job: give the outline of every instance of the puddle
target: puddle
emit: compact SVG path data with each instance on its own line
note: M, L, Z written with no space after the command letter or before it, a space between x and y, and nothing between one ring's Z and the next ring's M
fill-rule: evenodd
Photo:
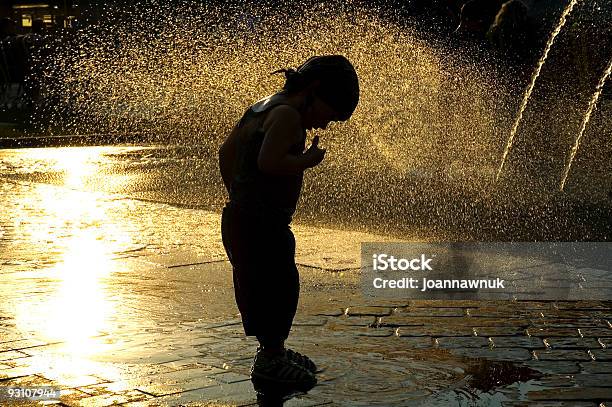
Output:
M456 358L446 351L432 350L398 349L398 343L393 344L388 341L379 341L377 348L369 351L362 346L351 346L351 351L335 349L328 342L325 347L330 351L324 355L318 354L317 362L325 367L325 372L318 374L319 384L308 393L315 398L330 400L340 406L389 406L393 405L410 406L501 406L503 402L525 400L527 392L536 388L542 374L525 366L506 361L493 361L481 359ZM270 392L261 398L260 405L272 406L283 405L282 401L301 393L289 395Z

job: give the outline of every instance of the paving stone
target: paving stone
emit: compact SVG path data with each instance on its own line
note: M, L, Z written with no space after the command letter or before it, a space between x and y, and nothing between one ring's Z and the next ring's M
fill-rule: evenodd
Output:
M459 337L464 337L473 336L473 331L468 327L458 327L426 326L415 326L411 327L401 327L397 328L396 335L403 337L415 337L428 336L441 337L446 336L450 337L454 336Z
M406 308L410 306L410 302L408 300L396 299L393 298L389 299L375 297L371 299L371 302L360 304L355 304L355 305L360 305L380 307L384 307L394 309L399 309Z
M529 336L542 337L540 338L557 337L580 337L580 334L576 328L538 328L530 327L526 329L529 335Z
M333 309L320 311L315 314L315 316L323 316L336 317L344 315L345 310L340 308L336 308L338 309Z
M196 358L186 358L180 360L162 363L161 365L168 367L174 370L180 370L198 368L207 367L206 365Z
M242 321L239 319L232 319L234 320L223 321L211 323L208 323L200 326L196 326L196 328L205 329L205 330L221 328L242 325Z
M532 391L528 393L528 398L535 401L542 400L578 400L582 401L587 400L593 400L595 401L607 399L612 399L612 387L607 388L597 387L582 387L580 388L560 388L548 389L537 391Z
M498 304L495 301L491 302L492 301L478 300L437 300L412 300L408 301L408 306L412 308L437 308L435 307L448 308L450 307L455 308L477 308L488 304L491 305Z
M210 368L214 368L223 369L224 361L224 360L218 357L210 355L202 355L198 357L197 356L197 360L206 366Z
M61 373L54 373L48 370L44 373L46 378L47 377L55 382L57 387L64 389L83 387L95 384L105 383L105 379L99 377L93 374L89 374L77 375L63 372Z
M327 327L332 329L335 327L340 327L363 326L368 326L376 324L377 318L373 316L364 316L362 317L342 317L331 319L328 322Z
M200 390L205 400L214 400L223 402L226 401L243 402L246 400L252 400L254 392L252 383L250 381L244 381L228 384L223 384L218 386L206 388Z
M468 308L466 312L470 317L479 318L477 317L492 318L517 319L518 318L525 319L536 318L539 316L539 312L534 310L518 309L514 309L510 310L506 309L501 309L498 307L494 308Z
M611 352L607 349L600 349L596 350L591 350L592 353L597 361L612 361L612 352Z
M579 386L588 387L612 387L612 373L596 374L588 374L580 373L582 374L575 375L574 379Z
M180 404L179 400L171 404L172 398L177 399L178 396L170 395L169 396L157 397L153 397L148 399L144 401L134 401L121 404L119 406L140 407L158 407L181 406L188 406L194 404L186 404L190 402Z
M19 351L15 350L7 350L9 351L0 352L0 361L5 361L20 358L29 357L30 355L24 352Z
M217 386L218 382L208 377L194 377L192 378L187 378L181 381L166 381L163 379L157 380L148 384L143 384L136 387L136 390L152 395L157 397L182 392L213 386Z
M111 389L112 383L100 383L102 384L97 384L81 387L75 387L75 389L85 392L91 396L106 395L116 393L126 389L119 386L115 389ZM142 394L144 393L139 393Z
M483 347L481 348L465 348L451 349L451 353L461 356L472 358L481 358L504 361L526 361L531 359L532 357L531 353L526 349L516 348L491 348Z
M317 400L307 396L301 396L295 397L283 403L283 407L310 407L330 405L333 403L331 401L327 401Z
M389 337L395 335L395 329L391 328L367 328L365 329L360 329L356 334L356 336L369 337Z
M612 336L612 329L608 328L598 328L592 327L594 328L581 328L580 331L583 337L592 337L597 338L601 337Z
M105 353L105 362L111 363L144 364L162 364L167 362L171 362L179 360L185 357L178 354L174 354L158 349L154 349L153 344L149 347L145 348L141 347L128 350ZM187 355L191 356L191 353Z
M535 360L531 360L524 363L527 366L535 370L548 374L574 374L580 372L581 369L578 362L572 361L551 361Z
M468 317L460 323L464 323L471 327L509 327L525 329L531 324L531 320L526 319L522 318L501 318L472 317ZM458 323L460 319L456 319Z
M248 372L249 371L253 361L253 355L249 355L242 358L234 358L230 360L224 362L222 366L225 370L236 371L240 371L240 370Z
M469 337L440 337L436 338L437 343L440 348L452 349L453 348L472 348L489 347L489 342L487 338L480 337L474 336Z
M125 403L136 401L141 401L146 400L151 398L151 396L138 392L131 394L111 394L94 396L80 399L78 402L79 405L85 407L105 407Z
M583 373L612 373L612 362L602 361L590 361L586 362L580 363L581 371Z
M450 308L446 307L432 308L425 308L410 307L404 308L395 314L399 316L402 315L409 317L466 317L465 308Z
M384 307L360 306L356 306L350 307L344 312L350 317L355 316L389 316L392 312L392 308Z
M21 339L13 341L0 343L0 352L12 350L17 350L30 348L32 347L48 345L46 342L35 339L29 338Z
M404 348L421 349L430 348L434 347L434 342L433 338L429 337L402 337L398 338L401 342L401 347Z
M525 329L520 327L484 327L477 326L473 328L476 332L477 336L490 337L513 336L520 336L525 335Z
M0 380L15 378L25 376L41 373L43 369L39 367L35 366L24 366L22 367L17 367L6 369L0 370Z
M294 326L322 326L326 324L327 322L327 318L320 316L310 316L306 317L299 317L294 320L293 325Z
M540 360L544 361L567 360L586 361L591 360L591 358L586 351L572 350L536 350L536 357Z
M545 348L545 345L542 339L537 337L518 336L514 337L507 336L505 337L492 337L493 346L499 348L517 348L538 349Z
M100 384L97 386L84 386L79 388L86 389L97 388L101 391L105 390L116 393L129 389L135 389L153 395L157 396L175 393L181 391L195 389L211 385L218 384L208 376L214 373L224 372L224 370L215 368L210 369L205 367L201 368L178 370L173 370L156 374L136 377L124 380L118 380L113 382Z
M563 328L605 328L601 320L595 319L582 319L578 320L568 319L531 319L531 328L547 328L551 329L556 328L562 329Z
M591 338L558 338L553 337L549 338L545 338L547 342L552 349L588 349L601 348L601 345L595 339Z
M6 380L3 380L2 383L3 386L19 386L23 387L32 386L55 386L55 382L46 378L42 376L36 375L27 375L29 376L24 376Z
M402 313L403 314L394 314L389 316L385 316L381 317L380 321L380 325L383 326L399 327L400 326L422 326L426 324L430 319L417 318L411 317L407 315Z
M591 320L605 316L602 312L604 310L599 310L595 311L591 310L561 309L549 309L547 310L541 310L537 312L543 314L543 318L548 319L562 319L581 320L579 319Z
M3 365L4 365L8 366L9 370L10 368L21 367L26 367L31 365L28 363L20 363L18 362L29 360L29 358L25 358L21 359L22 358L18 359L15 359L3 361Z
M21 352L26 353L31 356L39 356L41 355L45 356L52 353L64 353L66 350L66 345L63 343L50 343L52 344L47 344L39 346L29 348L21 350Z
M62 406L75 407L81 406L81 400L83 400L91 397L90 395L84 392L80 391L76 389L60 389L60 396L59 400L60 400Z
M503 407L601 407L598 403L586 401L575 401L577 400L567 401L556 400L554 401L504 401Z
M233 372L224 372L222 373L214 374L210 376L209 377L226 384L234 383L247 380L250 380L250 377L245 375L240 374Z
M256 403L256 396L251 381L244 381L242 382L219 385L187 391L161 397L143 402L126 403L124 406L135 407L161 405L185 405L189 403L202 403L203 400L208 404L214 405L214 402L228 402L237 405L243 405L251 403Z
M612 346L612 336L608 336L610 337L601 337L597 338L601 346L603 343L603 347L607 348L611 348Z
M208 376L219 373L223 373L225 370L214 367L206 366L195 367L197 368L188 369L184 369L173 371L163 372L158 374L150 375L143 378L165 381L177 382L184 380L188 380L195 377L203 377Z
M173 372L173 371L177 370L163 364L122 364L120 365L115 365L116 373L110 374L103 372L96 374L97 376L102 378L109 382L113 382L119 380L123 381L157 374ZM172 361L167 363L173 363Z
M548 388L571 387L576 387L576 382L573 375L563 374L550 374L538 379L537 378L538 386L542 386Z
M148 255L143 259L147 262L168 267L180 267L212 262L212 261L217 260L208 256L199 255L189 250L183 251L175 251L165 254L158 254Z
M597 310L604 311L610 309L610 304L603 301L557 301L555 304L558 309L565 310Z

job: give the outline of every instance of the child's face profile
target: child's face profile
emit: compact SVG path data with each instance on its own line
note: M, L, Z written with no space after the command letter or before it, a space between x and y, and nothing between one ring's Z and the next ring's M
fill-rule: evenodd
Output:
M319 129L325 129L330 122L338 120L339 114L328 104L315 94L313 100L311 107L311 116L312 120L310 128Z

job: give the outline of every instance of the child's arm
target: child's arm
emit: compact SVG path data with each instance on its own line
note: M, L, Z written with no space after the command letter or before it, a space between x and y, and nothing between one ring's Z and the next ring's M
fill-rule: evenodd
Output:
M263 126L265 135L259 155L257 163L260 170L267 173L276 174L298 174L309 168L316 166L323 160L325 153L325 149L318 148L318 137L314 138L311 146L303 153L297 156L289 153L289 149L296 143L300 142L303 130L299 113L294 109L288 106L280 106L271 110L265 120Z

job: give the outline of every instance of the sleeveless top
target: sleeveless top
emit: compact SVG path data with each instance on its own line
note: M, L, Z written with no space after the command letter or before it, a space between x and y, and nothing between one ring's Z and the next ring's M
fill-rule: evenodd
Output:
M236 148L236 159L233 179L230 186L230 206L252 215L289 224L296 208L302 185L303 173L282 175L264 173L258 169L257 161L264 138L263 120L266 113L276 106L286 104L283 95L276 94L258 101L245 112L238 125L240 128L250 120L259 120L258 125L250 133L241 135ZM305 150L306 131L303 130L301 140L290 147L289 153L297 156Z

